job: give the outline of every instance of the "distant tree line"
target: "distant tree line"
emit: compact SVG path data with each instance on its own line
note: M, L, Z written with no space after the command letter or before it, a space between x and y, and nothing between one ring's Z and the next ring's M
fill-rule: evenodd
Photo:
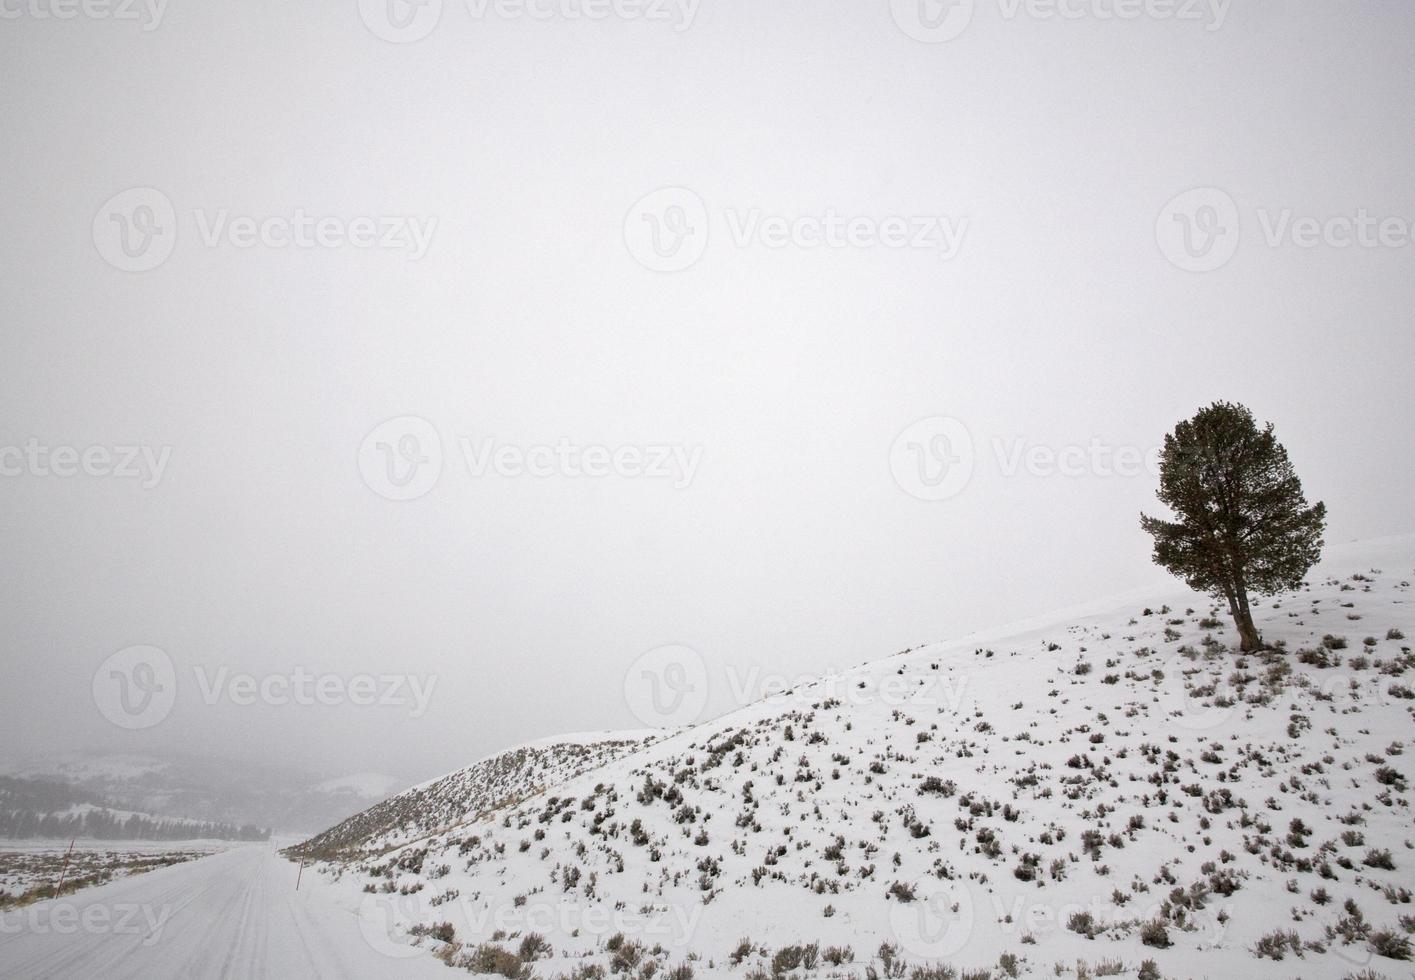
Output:
M269 839L270 831L250 824L166 818L139 813L128 813L88 800L68 787L43 781L0 776L0 838L85 838L105 840L181 840L202 838L227 840L258 841Z
M93 809L82 812L62 814L37 812L32 810L0 811L0 838L42 838L61 839L78 837L105 840L166 840L213 839L240 841L261 841L269 839L270 831L250 824L218 823L168 819L138 814L125 815L104 809Z

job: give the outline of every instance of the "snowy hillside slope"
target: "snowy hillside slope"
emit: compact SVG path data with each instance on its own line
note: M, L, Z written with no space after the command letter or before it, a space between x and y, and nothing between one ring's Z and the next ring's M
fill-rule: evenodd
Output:
M447 830L487 812L534 795L548 785L554 785L648 745L663 734L655 732L628 732L565 735L531 742L488 757L462 769L408 789L385 800L290 849L292 855L325 858L365 852L378 853L439 831Z
M1415 920L1415 836L1408 791L1415 679L1414 537L1335 549L1300 591L1261 602L1254 612L1272 652L1240 656L1231 622L1212 601L1179 588L1145 602L931 644L858 667L684 731L483 818L358 862L324 865L322 886L361 911L367 941L384 956L433 954L462 969L507 975L740 976L947 976L1406 977Z

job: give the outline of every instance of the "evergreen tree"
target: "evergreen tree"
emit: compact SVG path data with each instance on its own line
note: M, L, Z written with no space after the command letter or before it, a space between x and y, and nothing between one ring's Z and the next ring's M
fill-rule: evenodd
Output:
M1321 554L1326 510L1322 502L1309 506L1283 446L1276 441L1271 423L1260 429L1248 408L1238 404L1217 401L1180 424L1166 437L1160 459L1160 488L1157 496L1178 518L1172 522L1141 515L1141 527L1154 538L1154 560L1195 589L1227 601L1245 651L1259 649L1262 643L1249 609L1249 592L1266 595L1297 587Z

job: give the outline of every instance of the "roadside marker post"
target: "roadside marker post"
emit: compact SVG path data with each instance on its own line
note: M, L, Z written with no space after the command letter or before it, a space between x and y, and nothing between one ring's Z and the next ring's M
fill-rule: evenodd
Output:
M76 836L71 841L70 845L66 853L63 865L61 870L61 874L56 891L56 897L62 897L62 890L67 874L67 870L76 839Z

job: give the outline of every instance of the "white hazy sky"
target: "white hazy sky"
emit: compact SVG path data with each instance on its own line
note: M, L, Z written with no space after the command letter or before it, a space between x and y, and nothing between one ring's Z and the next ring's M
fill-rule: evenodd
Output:
M380 4L170 1L158 21L50 17L56 0L0 0L0 448L139 445L171 453L159 482L19 470L0 478L0 738L8 751L189 749L420 778L552 731L640 727L624 693L625 671L645 650L680 643L700 652L713 685L704 715L730 708L752 668L784 676L826 670L1158 579L1136 517L1153 502L1153 475L1006 473L1006 454L1020 447L1152 447L1175 422L1217 397L1240 400L1277 425L1312 498L1328 502L1331 541L1411 530L1415 245L1397 242L1415 220L1415 6L1237 0L1216 19L1104 19L1112 0L1071 0L1077 19L981 0L957 38L927 44L906 0L700 0L691 21L569 18L558 0L537 20L447 0L427 37L398 43L377 35ZM687 488L661 478L473 475L462 461L458 439L509 445L676 445L702 454ZM426 714L398 707L206 704L193 670L279 677L298 666L311 673L437 676ZM425 256L389 249L247 247L203 241L203 222L296 214L339 219L411 215L437 222ZM919 248L738 245L732 230L755 210L761 217L944 218L966 231L954 256ZM161 723L137 732L113 726L94 705L93 675L113 652L137 643L164 649L178 672L177 704ZM423 417L442 440L442 477L417 500L388 501L360 477L360 443L382 421ZM917 500L895 480L890 446L916 419L956 418L974 440L972 480L946 500ZM116 269L94 237L110 197L146 186L170 199L177 236L169 259L147 272ZM1237 251L1208 273L1179 268L1156 230L1168 201L1194 187L1219 188L1236 210ZM659 187L689 188L706 212L686 214L706 249L682 272L645 268L624 229L646 229L634 204ZM1267 241L1267 225L1364 213L1390 233L1370 247Z

